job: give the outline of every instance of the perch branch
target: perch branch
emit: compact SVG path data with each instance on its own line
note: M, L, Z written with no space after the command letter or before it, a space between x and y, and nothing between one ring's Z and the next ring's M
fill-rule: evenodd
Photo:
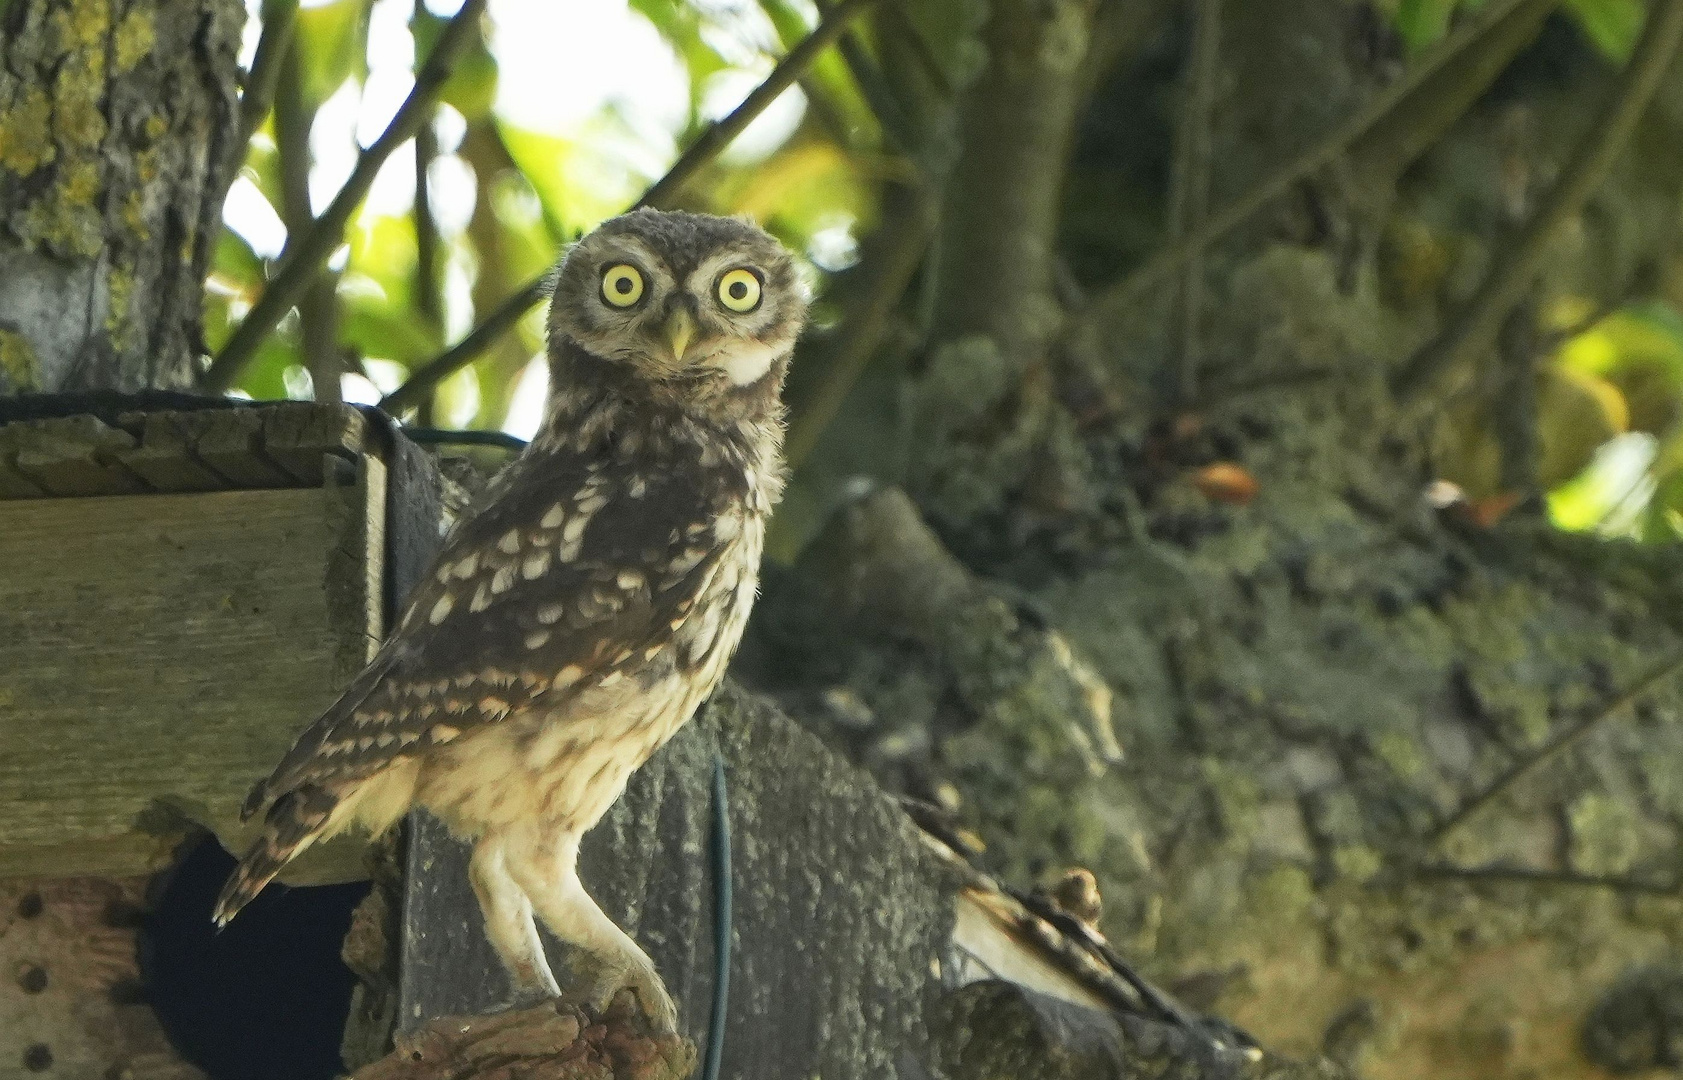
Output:
M201 388L218 395L229 389L261 343L306 291L324 260L342 241L345 227L370 188L381 166L395 149L414 134L426 117L426 106L447 78L456 55L471 38L488 0L466 0L444 30L431 54L417 74L413 88L384 132L361 153L348 180L310 230L295 240L289 240L276 276L201 378Z
M633 207L662 206L685 183L720 152L791 84L795 81L817 55L841 33L857 15L879 0L842 0L797 47L789 52L766 78L735 110L714 124L680 156L667 173L644 193ZM380 401L381 408L394 415L418 403L431 388L470 362L545 297L549 280L547 273L536 277L507 298L463 339L415 371L406 382Z
M1561 175L1514 244L1507 247L1478 291L1436 339L1423 348L1393 379L1393 390L1405 401L1417 400L1435 387L1440 377L1469 363L1490 349L1504 320L1540 272L1552 241L1601 183L1633 133L1637 123L1669 67L1683 37L1683 0L1665 0L1650 10L1643 34L1608 104L1587 131Z
M1484 41L1488 34L1518 8L1533 0L1497 0L1483 9L1409 69L1396 83L1386 89L1339 127L1224 208L1212 214L1202 228L1160 251L1122 280L1104 289L1082 322L1086 325L1101 323L1129 301L1138 289L1183 266L1186 262L1319 169L1332 162L1389 115L1453 59Z
M1425 839L1435 845L1469 820L1496 798L1572 746L1604 722L1622 713L1683 668L1683 653L1661 663L1544 745L1518 761L1486 788L1469 799L1430 832ZM1667 0L1671 7L1683 7L1683 0Z
M694 1071L696 1047L678 1036L655 1036L630 1001L631 995L624 991L599 1019L557 999L529 1009L478 1016L447 1017L432 1021L411 1035L398 1035L394 1052L354 1072L352 1080L513 1080L541 1077L563 1080L682 1080Z

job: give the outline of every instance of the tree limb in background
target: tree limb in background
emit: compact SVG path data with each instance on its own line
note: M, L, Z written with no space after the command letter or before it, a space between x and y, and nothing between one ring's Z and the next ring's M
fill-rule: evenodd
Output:
M432 211L429 169L439 150L432 120L436 111L428 107L426 116L416 130L414 143L415 179L412 219L416 237L415 306L417 314L441 341L443 336L443 307L440 292L439 259L440 239L436 221ZM412 26L428 17L424 0L414 0ZM431 395L421 405L420 423L431 424Z
M1602 723L1620 714L1683 669L1683 654L1664 661L1544 745L1521 759L1487 787L1470 798L1433 829L1425 838L1428 844L1438 843L1478 813L1496 798L1579 741ZM1683 0L1666 0L1670 8L1683 8Z
M415 85L384 132L360 154L351 175L314 227L304 236L290 241L282 255L279 271L207 371L200 378L201 389L220 395L230 388L260 344L301 297L314 278L314 272L343 241L344 230L372 184L381 166L394 150L413 135L426 118L426 107L448 77L456 55L471 38L488 0L466 0L444 30L432 52L416 75Z
M1184 84L1182 110L1178 126L1169 213L1174 239L1178 242L1202 230L1207 218L1210 183L1211 123L1220 48L1221 0L1199 0L1196 10L1193 41ZM1202 249L1194 249L1184 264L1180 292L1180 359L1175 397L1183 409L1196 399L1201 358L1199 336L1204 270Z
M306 235L316 227L309 192L309 177L312 161L309 140L316 110L303 99L301 51L289 45L279 61L273 87L274 127L281 193L280 213L289 239ZM342 367L338 351L337 275L319 266L298 306L302 357L311 377L314 401L333 403L341 401L340 378ZM287 31L283 37L295 40L297 36Z
M241 144L245 146L262 123L272 105L283 60L289 52L295 29L298 0L268 0L263 5L261 34L251 67L245 78L240 102Z
M1650 10L1644 32L1607 105L1590 127L1556 182L1515 243L1505 247L1480 289L1437 337L1411 359L1392 381L1393 390L1405 401L1417 400L1437 388L1438 380L1489 351L1505 318L1540 272L1552 241L1601 183L1629 139L1683 42L1683 0L1665 0Z
M877 231L887 242L865 262L866 280L861 284L857 298L831 339L833 346L824 357L822 381L810 393L791 399L791 418L784 453L790 468L797 468L813 450L879 346L895 308L913 279L934 234L936 200L924 191L909 193L905 206Z
M1105 288L1073 330L1091 329L1106 322L1130 302L1138 289L1173 271L1319 169L1332 162L1386 118L1452 60L1480 43L1511 14L1536 0L1494 0L1437 47L1409 68L1401 78L1338 128L1224 208L1214 213L1202 229L1156 254L1122 280Z
M713 125L684 152L663 177L648 189L633 207L664 207L672 196L705 165L711 161L796 79L825 47L835 40L854 18L879 0L842 0L796 48L790 51L736 109ZM406 383L383 398L379 407L394 415L417 404L430 389L470 362L494 340L509 329L548 293L548 274L538 276L510 296L459 342L413 372Z

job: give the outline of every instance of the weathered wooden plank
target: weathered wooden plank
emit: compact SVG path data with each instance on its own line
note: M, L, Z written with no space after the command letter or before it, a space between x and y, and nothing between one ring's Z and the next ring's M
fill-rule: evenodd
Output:
M174 413L136 413L122 416L119 423L137 437L137 445L130 449L117 451L116 457L157 491L180 492L226 490L230 487L228 480L198 459L185 431Z
M29 498L44 497L47 493L33 480L19 471L16 464L19 440L8 426L0 426L0 499Z
M0 874L132 874L155 869L185 820L214 829L230 846L242 846L250 831L237 827L237 809L251 783L273 766L295 735L365 662L380 628L381 534L369 511L384 506L383 468L373 461L354 485L311 489L0 502L0 746ZM362 875L359 843L326 846L299 864L292 881L348 880Z
M261 410L264 420L264 448L267 456L304 484L322 484L324 473L324 458L331 456L348 460L354 458L364 446L366 424L361 412L350 406L326 406L303 403L282 403Z
M229 486L246 488L296 487L298 480L266 456L263 450L263 417L257 409L230 409L177 413L174 420L192 446L198 459L228 480Z
M15 450L14 468L49 494L61 496L88 496L137 493L147 490L147 486L117 459L118 452L134 448L134 438L129 433L109 426L94 417L84 415L60 419L40 420L7 425L9 438Z

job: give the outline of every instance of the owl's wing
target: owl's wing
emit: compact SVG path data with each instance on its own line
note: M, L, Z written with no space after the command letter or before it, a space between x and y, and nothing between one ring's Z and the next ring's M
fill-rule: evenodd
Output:
M616 471L599 460L546 456L520 458L488 491L489 502L459 524L409 601L397 632L341 696L297 741L269 779L254 788L243 810L247 817L271 800L303 787L358 779L517 712L541 694L552 710L572 695L643 663L674 636L713 577L741 525L741 494L694 474L657 476Z

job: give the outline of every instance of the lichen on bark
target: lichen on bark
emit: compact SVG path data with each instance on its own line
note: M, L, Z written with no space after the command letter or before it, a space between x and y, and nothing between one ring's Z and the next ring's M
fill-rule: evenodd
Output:
M245 11L235 0L173 4L155 0L14 0L0 15L0 315L0 328L24 340L36 358L34 389L186 385L198 353L202 280L235 158L235 55ZM26 388L9 368L0 371L0 393Z

